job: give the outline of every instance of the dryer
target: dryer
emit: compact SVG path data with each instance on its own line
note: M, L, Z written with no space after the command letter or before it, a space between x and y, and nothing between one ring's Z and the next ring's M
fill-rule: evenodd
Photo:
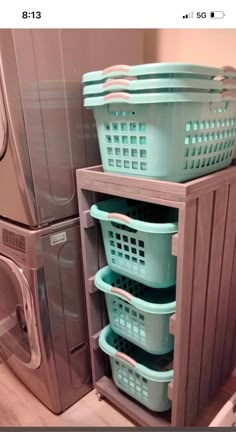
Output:
M87 71L104 68L110 64L121 63L133 64L142 62L143 44L143 31L122 29L100 30L79 29L75 30L55 30L35 29L5 30L1 29L0 34L0 215L12 221L19 222L28 226L40 226L78 215L75 175L75 169L100 163L100 159L95 122L91 110L84 110L81 86L82 74Z
M90 360L81 258L80 234L79 219L75 218L68 221L57 223L42 229L30 230L5 221L0 219L0 354L9 367L29 389L39 399L51 410L56 413L60 413L92 389Z

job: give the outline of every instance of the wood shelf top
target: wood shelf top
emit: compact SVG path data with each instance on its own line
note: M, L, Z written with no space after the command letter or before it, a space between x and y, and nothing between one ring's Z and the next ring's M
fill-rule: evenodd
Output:
M148 202L163 202L164 205L171 205L176 207L180 207L184 204L204 194L215 190L236 180L236 159L232 164L226 169L183 183L178 183L155 180L145 178L126 176L110 173L105 173L101 165L87 168L80 169L76 170L77 184L79 188L104 193L120 196L125 196L129 198L144 200Z

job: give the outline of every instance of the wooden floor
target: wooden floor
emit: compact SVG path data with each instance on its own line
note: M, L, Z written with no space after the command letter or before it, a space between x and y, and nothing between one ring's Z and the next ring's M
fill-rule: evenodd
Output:
M131 427L133 424L104 400L99 403L94 390L60 416L54 415L37 400L20 382L9 370L4 364L0 364L0 427L20 426L24 427L35 426L55 426L59 427L98 426L110 426ZM198 426L207 426L215 415L229 398L236 390L236 377L232 376L219 393L217 397L199 419L196 424Z
M20 426L24 427L31 426L53 426L57 427L100 426L132 426L132 423L103 400L99 402L94 390L91 392L61 415L59 416L53 414L32 395L10 371L4 364L0 364L0 427L13 426Z

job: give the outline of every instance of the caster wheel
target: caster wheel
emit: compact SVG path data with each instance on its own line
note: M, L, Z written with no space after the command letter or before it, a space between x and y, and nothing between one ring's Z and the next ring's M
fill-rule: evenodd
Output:
M101 396L101 393L97 391L96 390L96 395L99 402L103 400L104 398L102 394Z

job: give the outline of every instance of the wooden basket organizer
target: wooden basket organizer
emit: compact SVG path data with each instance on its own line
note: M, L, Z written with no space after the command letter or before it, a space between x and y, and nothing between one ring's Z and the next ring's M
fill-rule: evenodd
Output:
M187 426L192 424L235 367L236 358L236 167L234 164L225 170L183 184L171 183L104 173L101 166L77 170L78 199L80 211L83 255L93 377L94 386L100 394L109 400L138 424L142 426ZM169 386L169 396L172 401L172 411L159 415L149 411L117 389L110 378L108 359L98 346L99 331L108 323L103 293L97 290L94 284L94 276L98 269L106 264L99 224L90 215L90 208L93 203L105 198L103 194L122 197L179 208L179 232L173 236L172 253L177 256L176 314L172 316L170 330L175 335L174 354L174 380Z

